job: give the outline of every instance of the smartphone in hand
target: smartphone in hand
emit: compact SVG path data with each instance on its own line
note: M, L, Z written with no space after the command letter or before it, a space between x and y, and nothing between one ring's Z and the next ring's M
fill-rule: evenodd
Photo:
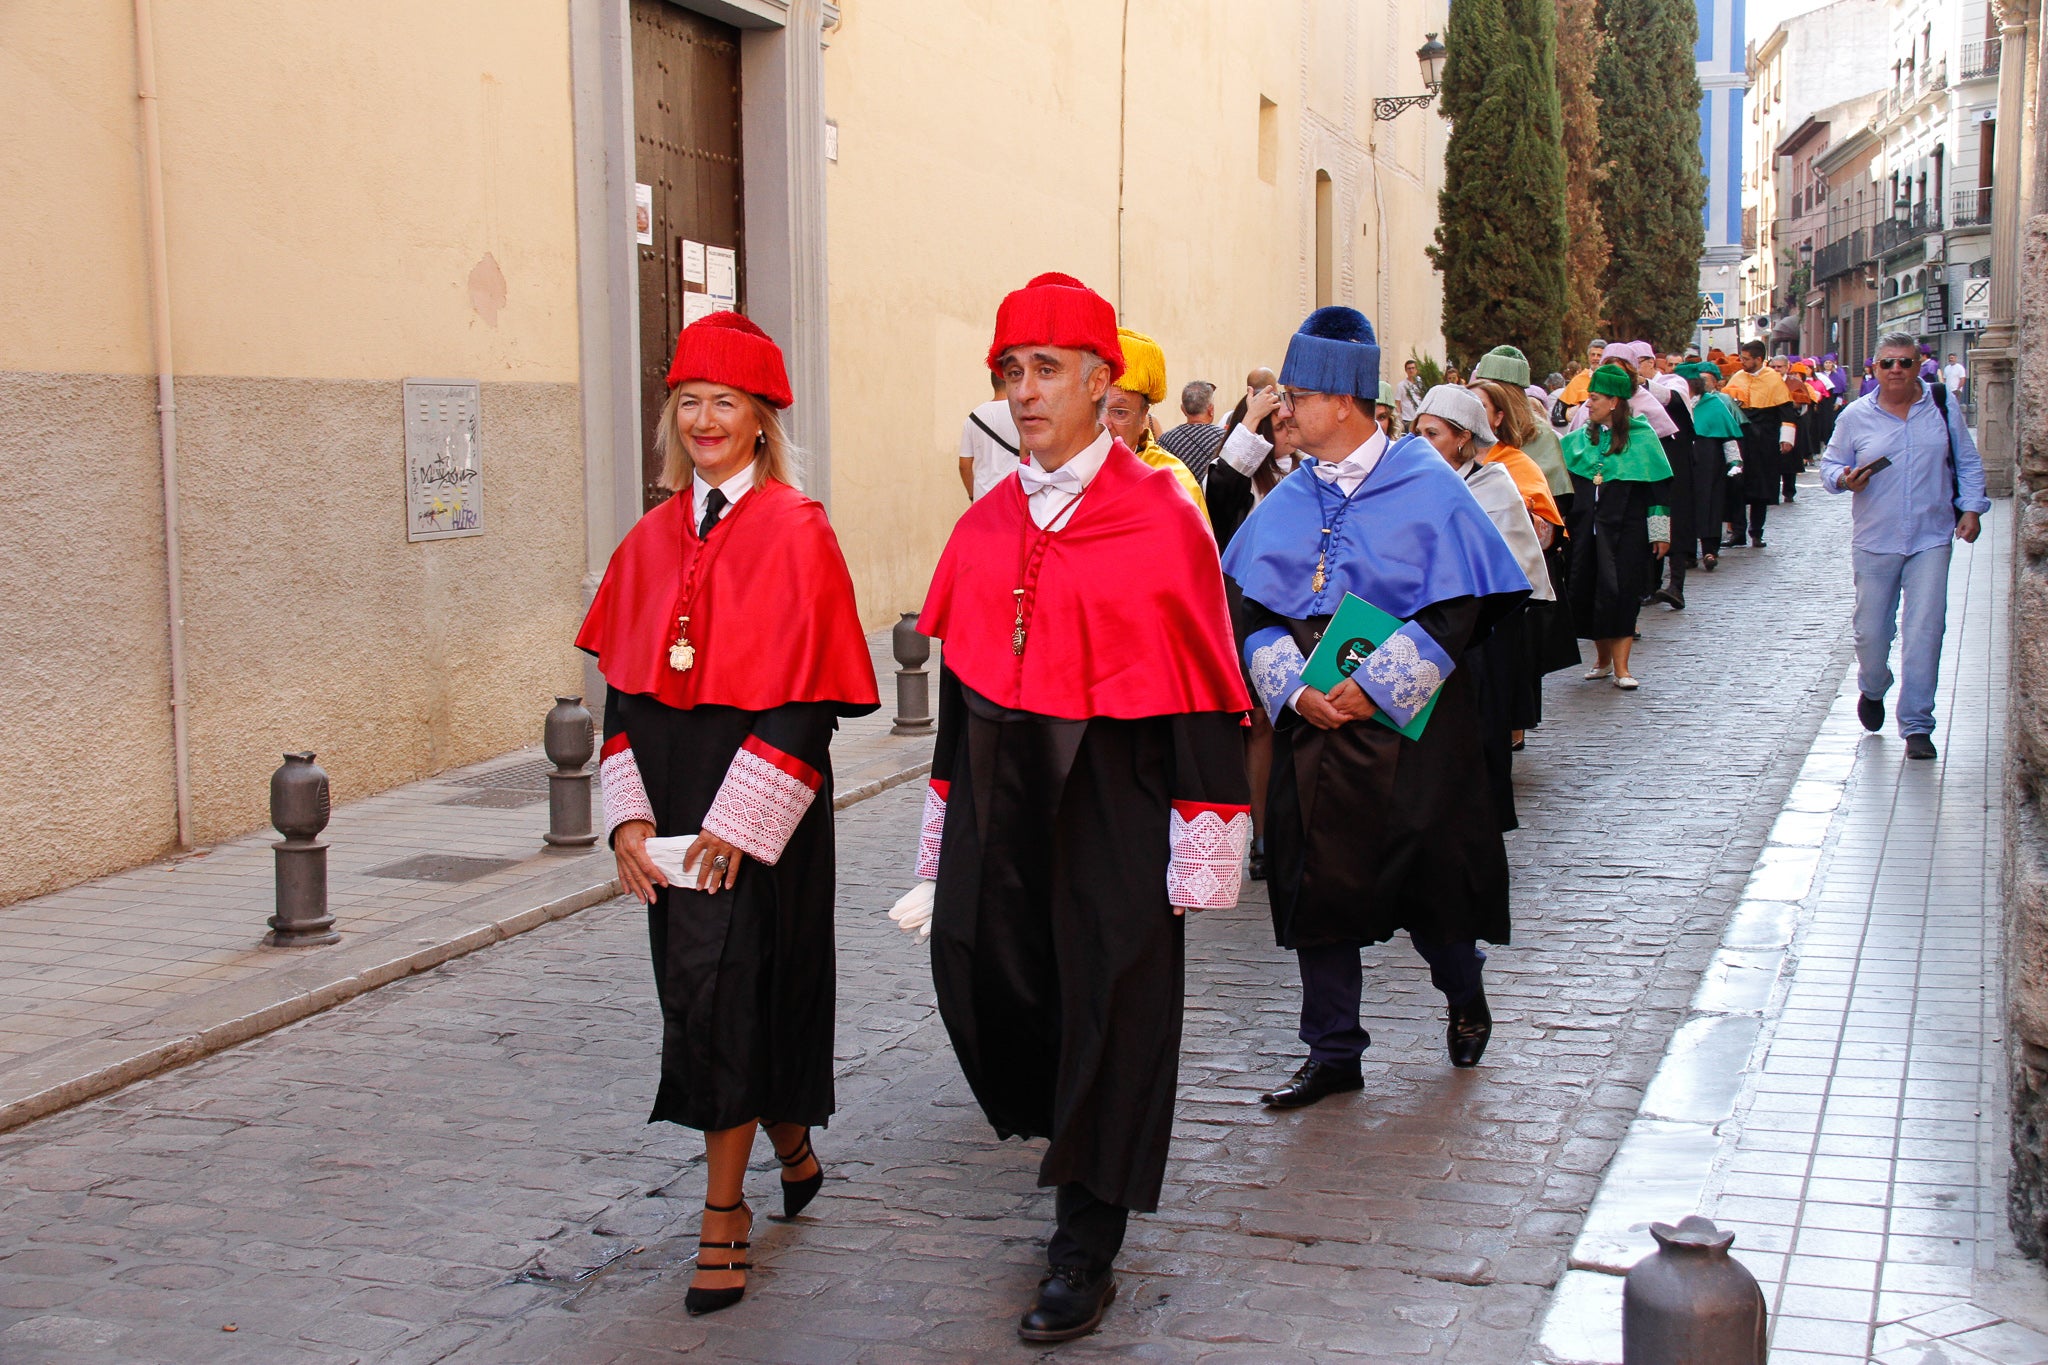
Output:
M1856 466L1856 472L1874 473L1889 467L1892 463L1890 456L1881 456L1876 460L1863 465Z

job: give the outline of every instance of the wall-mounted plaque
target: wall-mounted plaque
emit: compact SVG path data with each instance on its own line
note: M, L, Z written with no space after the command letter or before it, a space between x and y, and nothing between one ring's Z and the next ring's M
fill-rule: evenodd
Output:
M483 533L479 421L479 384L475 380L407 380L403 383L408 541L418 541L478 535Z

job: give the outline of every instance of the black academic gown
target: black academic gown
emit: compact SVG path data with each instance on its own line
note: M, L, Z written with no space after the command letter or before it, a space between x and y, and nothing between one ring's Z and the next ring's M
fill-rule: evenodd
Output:
M1790 455L1780 452L1781 424L1796 423L1797 409L1793 404L1787 403L1765 408L1743 408L1744 435L1741 442L1743 454L1743 472L1739 479L1741 502L1776 505L1781 501L1781 480L1786 470L1797 471L1797 444Z
M1137 719L1066 720L998 707L942 668L932 781L949 784L932 922L932 963L939 1008L967 1079L998 1136L1049 1137L1038 1180L1040 1186L1081 1185L1103 1202L1146 1212L1157 1208L1172 1127L1183 1010L1184 919L1173 914L1167 898L1170 807L1175 800L1242 806L1248 801L1239 714L1197 713Z
M1569 581L1572 615L1580 639L1619 639L1635 634L1641 599L1651 584L1652 559L1647 521L1651 506L1666 503L1671 481L1644 482L1608 480L1596 489L1591 480L1573 472L1574 495L1570 524L1572 554Z
M1423 940L1509 942L1509 873L1483 740L1479 677L1469 664L1491 626L1521 595L1492 598L1459 597L1427 606L1413 618L1450 658L1462 660L1437 692L1435 709L1420 739L1409 740L1376 721L1353 722L1333 731L1321 731L1287 708L1276 722L1266 821L1270 898L1277 941L1281 947L1360 946L1382 942L1404 929ZM1329 618L1286 619L1246 597L1238 624L1240 644L1261 629L1283 626L1305 658L1312 653Z
M1712 519L1718 499L1703 498L1696 475L1694 447L1696 437L1691 411L1686 402L1674 393L1662 397L1665 410L1679 430L1661 441L1673 471L1669 494L1672 553L1683 558L1692 553L1703 527L1719 524Z
M816 770L824 781L773 867L745 858L732 888L713 895L677 886L658 888L648 912L652 958L663 1019L661 1078L651 1118L713 1132L753 1120L824 1125L833 1111L834 949L834 827L829 741L837 723L835 703L793 703L757 713L712 704L679 710L649 697L610 692L606 703L605 736L627 735L660 837L697 833L739 748L751 733Z

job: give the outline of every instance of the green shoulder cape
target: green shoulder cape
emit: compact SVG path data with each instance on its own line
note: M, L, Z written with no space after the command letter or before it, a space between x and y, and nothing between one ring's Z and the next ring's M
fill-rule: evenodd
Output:
M1650 483L1670 479L1673 473L1662 446L1644 417L1638 415L1630 417L1628 445L1617 455L1594 449L1589 442L1590 424L1568 433L1561 443L1567 469L1580 477L1605 482L1625 481Z
M1702 438L1715 440L1740 439L1744 434L1742 420L1732 401L1718 391L1702 394L1693 406L1694 433Z

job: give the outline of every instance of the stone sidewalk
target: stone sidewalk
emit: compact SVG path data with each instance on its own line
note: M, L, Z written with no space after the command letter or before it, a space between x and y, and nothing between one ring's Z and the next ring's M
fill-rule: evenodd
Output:
M1604 1172L1697 988L1836 692L1847 655L1846 505L1810 495L1773 516L1769 550L1736 552L1689 584L1690 610L1645 612L1637 694L1559 674L1517 776L1523 828L1509 839L1515 882L1516 942L1493 952L1488 981L1499 1028L1485 1066L1458 1073L1443 1058L1441 1003L1405 941L1368 952L1366 1090L1294 1114L1267 1113L1255 1096L1296 1064L1294 964L1274 946L1261 897L1189 924L1188 1016L1174 1144L1162 1210L1135 1220L1117 1302L1098 1337L1043 1353L1018 1346L1013 1321L1035 1285L1051 1201L1035 1184L1035 1145L996 1143L969 1096L933 1007L926 954L882 917L908 883L921 794L913 782L849 808L840 819L838 1113L817 1144L830 1178L799 1224L754 1223L756 1274L745 1303L707 1320L681 1313L702 1178L695 1135L639 1122L651 1102L660 1024L648 980L643 912L613 900L180 1069L0 1136L0 1350L10 1362L245 1361L657 1362L687 1351L720 1361L934 1361L1110 1358L1208 1362L1433 1359L1468 1365L1528 1365L1542 1315ZM751 1189L760 1215L773 1209L775 1175L765 1151Z
M2048 1279L2014 1251L2005 1223L2007 1066L1999 957L2010 504L1997 502L1977 546L1955 551L1937 717L1938 763L1907 763L1895 731L1867 735L1857 722L1852 668L1776 824L1706 978L1619 1151L1578 1239L1542 1335L1545 1359L1603 1365L1619 1361L1620 1274L1652 1248L1646 1224L1703 1212L1737 1234L1735 1256L1760 1277L1772 1314L1774 1364L2039 1365L2047 1359Z
M161 862L0 908L0 1131L252 1037L376 988L618 895L611 854L545 847L549 763L537 746L340 806L327 829L330 904L343 940L332 946L280 950L260 943L274 906L272 830L222 844L199 856ZM884 704L879 712L846 722L833 747L840 809L929 770L930 738L890 735L895 697L888 631L869 635Z

